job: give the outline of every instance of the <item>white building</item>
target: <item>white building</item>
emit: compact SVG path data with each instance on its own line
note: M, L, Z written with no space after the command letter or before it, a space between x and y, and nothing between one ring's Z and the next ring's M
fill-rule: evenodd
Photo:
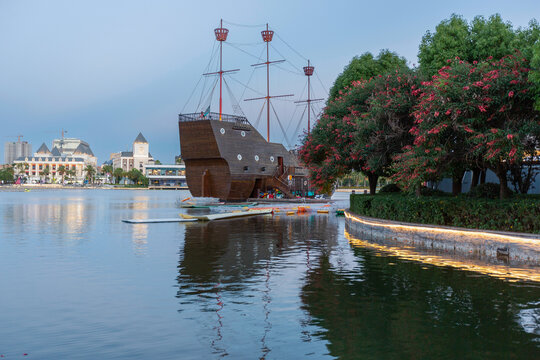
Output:
M21 156L14 161L15 166L19 163L25 165L22 173L17 175L26 177L28 182L38 182L42 181L51 182L61 182L62 178L67 176L58 172L61 166L68 170L74 171L73 182L82 183L87 175L85 169L89 165L96 169L97 163L97 159L87 143L79 139L71 138L53 139L53 147L51 152L44 142L37 151L31 156ZM48 169L48 175L44 174L45 169Z
M164 164L160 165L146 165L146 171L145 175L149 180L149 188L187 188L186 178L185 173L185 164L181 164L169 165Z
M19 136L18 142L6 142L4 148L4 164L13 164L14 160L20 157L30 156L32 152L31 144L25 141L21 141Z
M114 169L121 168L126 172L128 172L134 168L140 170L144 175L146 166L155 164L152 156L149 152L149 145L141 132L133 142L132 151L125 151L111 154L112 165Z

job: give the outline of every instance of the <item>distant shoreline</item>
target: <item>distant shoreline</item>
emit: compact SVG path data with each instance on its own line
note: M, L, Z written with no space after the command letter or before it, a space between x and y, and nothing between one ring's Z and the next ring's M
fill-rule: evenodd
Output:
M111 185L106 185L102 186L96 185L90 185L78 186L55 184L23 184L19 185L11 184L0 185L0 191L23 191L27 189L30 190L47 190L51 189L68 190L94 190L98 189L107 190L151 190L153 191L162 189L151 188L145 187L127 187ZM162 188L165 190L173 190L175 189L170 189ZM188 190L187 188L185 189L179 189L182 190Z

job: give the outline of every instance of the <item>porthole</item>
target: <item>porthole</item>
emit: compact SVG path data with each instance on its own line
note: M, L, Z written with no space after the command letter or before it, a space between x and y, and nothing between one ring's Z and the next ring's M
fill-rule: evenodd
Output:
M242 160L242 158L241 154L238 154L237 157L238 160Z
M273 156L271 156L270 159L271 162L275 162L273 161L275 160Z
M259 161L259 156L257 155L254 156L255 160L255 161Z
M221 127L220 132L223 136L225 134L225 130L226 129L222 128Z
M245 131L241 131L241 136L243 137L247 136L246 135Z

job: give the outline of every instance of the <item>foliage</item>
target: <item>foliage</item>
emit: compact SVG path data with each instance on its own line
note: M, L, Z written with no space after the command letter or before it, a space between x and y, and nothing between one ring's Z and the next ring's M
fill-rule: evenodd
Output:
M84 170L86 174L86 179L91 183L93 183L95 178L96 170L92 165L87 165Z
M0 169L0 182L9 183L13 182L14 180L14 168L10 166Z
M491 183L483 183L485 184L480 184L478 185L474 188L470 190L467 194L468 197L477 198L484 198L495 199L499 197L499 184Z
M64 183L64 179L66 174L67 174L67 170L65 166L64 165L60 165L57 170L57 174L61 176L62 182L63 183Z
M351 195L351 211L361 215L398 221L470 228L533 233L540 233L540 223L538 219L540 215L540 202L533 196L517 196L511 199L504 200L474 199L462 196L456 197L416 197L408 195L396 194L374 196L373 195Z
M320 189L331 184L338 178L352 171L361 171L369 178L371 193L374 193L378 178L387 174L393 157L396 153L401 152L402 147L411 142L413 138L408 132L414 121L410 111L416 103L417 95L412 91L419 86L419 81L410 70L396 71L367 80L355 81L327 105L321 118L311 132L304 139L300 152L303 162L308 165L312 178L312 183Z
M420 64L420 69L428 75L436 73L438 69L446 65L446 60L458 57L465 59L470 59L470 30L466 20L462 17L453 13L450 18L443 21L436 26L434 34L429 31L423 36L419 49L418 57Z
M484 60L489 57L498 60L519 50L528 61L532 59L532 47L540 38L540 28L536 20L531 20L528 28L514 30L511 24L503 21L499 14L492 15L487 20L482 16L477 16L469 23L461 16L452 13L452 16L438 24L434 33L427 31L420 44L418 56L420 63L420 69L429 76L436 74L439 69L446 65L446 60L458 57L468 62Z
M351 61L344 69L342 73L338 76L330 90L329 102L339 96L339 92L350 86L353 81L366 80L384 73L398 69L403 69L407 68L406 59L387 49L381 51L375 58L371 53L367 52L359 56L355 56Z
M533 70L529 76L530 80L535 84L536 109L540 111L540 41L537 41L532 50L532 54L531 66Z
M498 61L489 60L470 63L457 59L440 69L431 82L424 82L420 102L414 112L416 126L410 130L415 137L414 146L408 146L403 154L396 157L394 167L396 172L393 179L407 187L416 186L425 181L439 179L444 176L460 177L464 170L479 166L492 169L498 176L501 184L507 184L507 172L514 167L523 167L523 160L531 156L540 142L540 132L539 115L533 108L534 101L528 76L527 60L514 56L508 56ZM506 187L501 185L501 197L505 196Z
M379 193L397 193L401 192L401 188L398 185L391 183L382 187L379 191Z
M101 168L102 173L111 176L113 174L114 170L113 166L111 165L103 165Z
M148 186L148 178L145 177L142 173L142 172L137 169L134 168L125 174L134 184L139 185Z
M124 176L124 172L122 168L115 168L113 172L113 176L115 177L117 185L120 181Z

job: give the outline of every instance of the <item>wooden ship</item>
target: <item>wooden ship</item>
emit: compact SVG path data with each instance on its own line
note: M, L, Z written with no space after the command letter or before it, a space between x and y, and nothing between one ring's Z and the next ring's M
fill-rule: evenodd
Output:
M270 142L270 98L293 96L283 95L271 96L269 88L269 65L277 61L269 61L269 45L275 33L267 27L261 33L266 46L266 61L253 66L266 65L267 91L266 96L247 100L265 100L267 114L267 138L263 137L244 115L222 114L222 86L224 73L238 70L222 70L222 45L227 39L228 31L221 22L220 27L214 30L216 39L219 43L219 71L202 75L219 75L219 112L202 112L179 114L179 128L181 155L186 167L186 181L193 197L212 197L227 201L243 201L249 198L257 198L262 193L279 190L285 198L303 197L314 193L308 178L308 169L301 164L296 153L288 150L280 143ZM309 64L302 69L308 78L313 74L314 67ZM311 99L308 89L308 100L302 100L310 107L312 102L323 99ZM308 132L309 128L309 108L308 110Z

